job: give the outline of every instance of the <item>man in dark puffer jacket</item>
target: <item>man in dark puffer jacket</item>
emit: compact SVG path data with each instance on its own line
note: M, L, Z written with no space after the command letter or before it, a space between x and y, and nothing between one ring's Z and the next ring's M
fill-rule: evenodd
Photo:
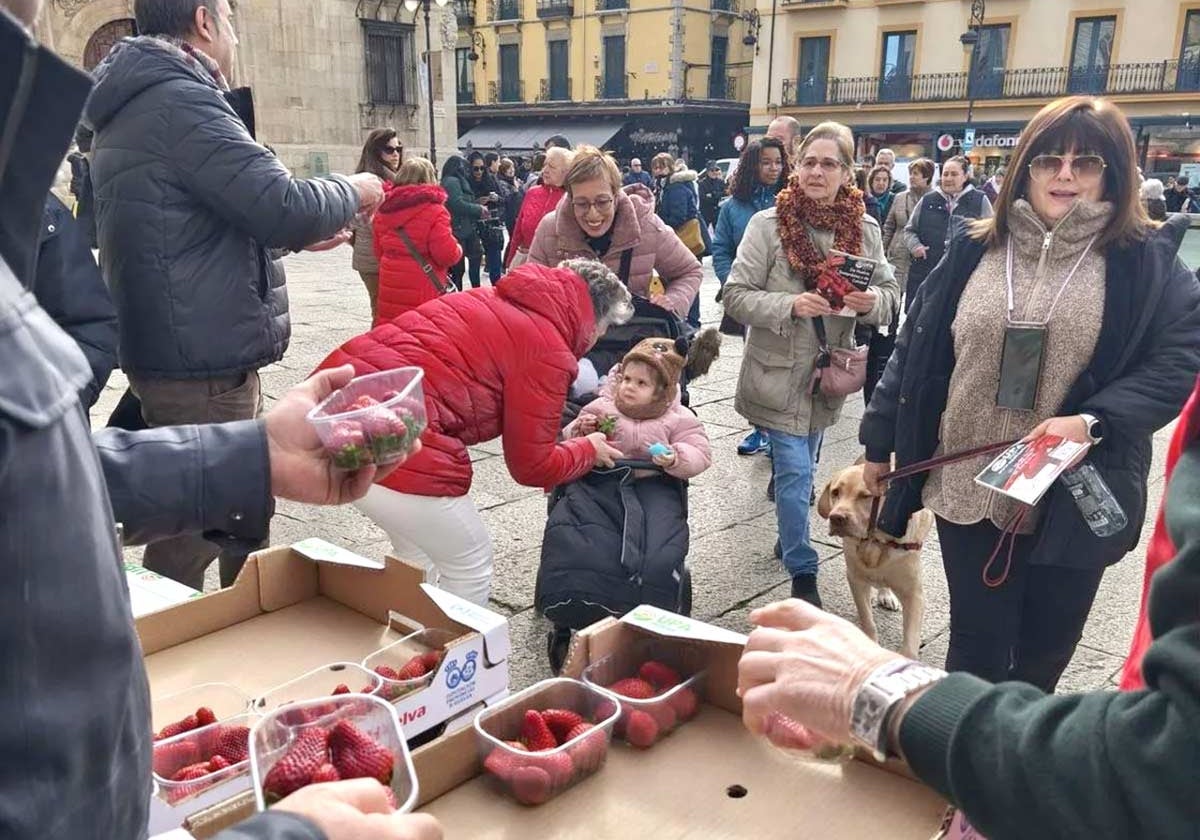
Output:
M102 270L114 297L121 327L120 360L150 426L249 419L260 413L261 395L257 370L282 358L290 333L284 271L270 249L298 250L331 237L346 227L358 209L372 211L383 197L379 179L372 175L298 180L254 139L225 96L237 41L228 0L137 0L134 8L141 37L122 40L95 71L96 86L85 108L84 125L94 132L92 169ZM200 537L185 537L148 546L144 560L148 567L198 589L218 548ZM246 549L232 547L221 552L222 585L230 584L243 563Z

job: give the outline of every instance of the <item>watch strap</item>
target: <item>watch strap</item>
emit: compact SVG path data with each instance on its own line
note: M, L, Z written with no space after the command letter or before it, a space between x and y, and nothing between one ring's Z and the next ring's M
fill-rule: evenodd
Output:
M888 723L891 713L899 703L912 693L941 680L946 676L946 672L912 660L894 660L876 668L861 685L852 702L850 728L851 738L857 744L869 750L878 761L885 761L887 752Z

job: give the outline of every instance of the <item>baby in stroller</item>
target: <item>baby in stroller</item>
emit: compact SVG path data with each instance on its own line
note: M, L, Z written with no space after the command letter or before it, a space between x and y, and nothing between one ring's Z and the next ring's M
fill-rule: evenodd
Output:
M566 438L602 431L625 457L611 469L594 471L578 481L553 491L534 600L539 610L556 625L549 638L550 665L557 671L565 657L572 630L580 629L608 615L618 616L644 602L685 614L690 611L691 589L685 562L688 552L687 481L711 466L710 444L701 421L680 401L680 377L703 375L714 360L721 337L710 329L689 345L686 339L648 338L639 342L612 371L598 397L585 405L563 431Z

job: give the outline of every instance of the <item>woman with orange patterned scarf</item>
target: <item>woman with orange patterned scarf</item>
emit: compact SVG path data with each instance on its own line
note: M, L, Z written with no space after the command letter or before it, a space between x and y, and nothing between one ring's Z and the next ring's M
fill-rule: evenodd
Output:
M820 606L816 583L818 557L809 540L809 511L815 459L823 430L836 423L845 398L813 392L810 386L820 345L819 329L830 348L854 347L854 327L859 323L878 326L889 322L900 291L884 254L879 223L865 213L864 197L847 176L853 165L854 146L850 129L838 123L824 123L811 130L800 146L796 166L786 188L779 193L775 208L758 213L750 220L724 288L723 302L728 315L749 328L734 407L753 425L769 430L774 460L777 518L784 565L792 578L792 594ZM869 289L844 295L844 304L858 315L842 318L815 289L831 248L878 261Z

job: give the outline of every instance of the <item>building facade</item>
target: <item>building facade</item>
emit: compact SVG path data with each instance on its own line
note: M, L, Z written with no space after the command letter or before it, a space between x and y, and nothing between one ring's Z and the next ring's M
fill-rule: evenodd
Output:
M761 132L774 115L794 115L806 128L824 119L837 119L855 128L861 158L886 145L903 158L926 156L938 160L964 152L990 172L1010 158L1023 126L1046 102L1071 93L1109 96L1129 116L1146 174L1200 173L1200 0L974 0L759 0L764 42L772 45L755 58L751 132Z
M408 154L429 154L431 103L427 88L424 11L407 12L400 0L315 0L303 3L280 0L255 0L236 4L235 29L240 41L232 86L250 86L254 93L257 140L272 147L289 169L302 176L354 171L367 132L382 125L396 128ZM118 39L134 33L133 0L48 0L38 24L38 36L62 56L86 69L94 68ZM432 112L436 148L444 154L454 148L457 121L453 66L457 29L453 10L433 5L430 27L434 89Z
M611 149L623 161L667 150L698 168L706 160L734 155L735 139L747 126L753 55L759 47L757 13L742 12L738 0L453 0L459 26L454 64L459 116L459 147L527 154L553 134L564 134L574 143L585 142Z

